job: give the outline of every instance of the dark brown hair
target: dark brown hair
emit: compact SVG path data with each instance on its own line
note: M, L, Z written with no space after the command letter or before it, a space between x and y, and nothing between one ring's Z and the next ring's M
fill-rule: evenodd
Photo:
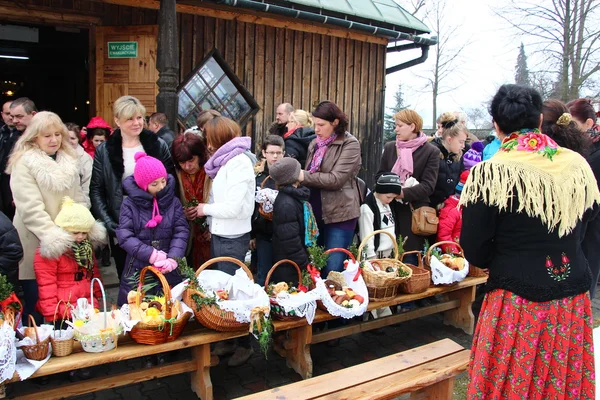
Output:
M285 143L282 137L278 135L268 135L262 144L262 150L266 151L266 150L269 145L282 147L280 148L285 149Z
M176 168L180 168L179 163L183 163L191 160L194 156L198 156L200 167L204 166L207 159L206 145L203 138L191 132L188 132L176 137L172 143L171 152Z
M317 105L317 106L312 113L313 117L319 118L327 121L333 123L335 119L339 119L339 124L335 127L335 131L336 135L344 135L348 128L348 118L344 112L334 103L330 101L324 101Z
M589 99L579 98L571 101L566 105L573 117L583 124L589 119L593 120L595 126L596 117L596 113L594 108Z
M566 105L559 100L555 99L549 99L544 102L542 108L543 117L542 132L556 141L558 145L574 151L584 156L588 154L591 144L591 139L587 133L580 130L573 120L570 120L570 114L567 118L566 122L560 124L556 123L563 114L569 114L569 110Z

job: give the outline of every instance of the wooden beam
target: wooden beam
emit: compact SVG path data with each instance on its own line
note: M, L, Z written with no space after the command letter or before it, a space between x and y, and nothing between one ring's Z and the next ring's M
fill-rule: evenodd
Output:
M388 39L347 30L328 27L324 25L311 24L288 19L280 16L274 17L269 14L259 13L242 13L236 9L231 8L233 11L186 4L177 4L177 12L188 14L193 14L228 20L234 20L279 28L283 28L344 38L385 45L388 45ZM141 8L159 9L161 3L156 0L102 0L103 2L108 3Z
M112 388L124 386L159 378L195 371L197 367L195 360L188 360L171 363L158 366L147 369L143 369L89 380L70 384L47 390L41 394L37 391L24 395L19 395L18 398L24 400L36 400L42 398L45 400L56 400Z
M13 22L34 23L38 23L52 25L87 27L91 25L100 25L102 21L99 17L69 12L57 11L50 9L45 9L42 7L25 5L21 3L17 4L13 2L0 1L0 19Z

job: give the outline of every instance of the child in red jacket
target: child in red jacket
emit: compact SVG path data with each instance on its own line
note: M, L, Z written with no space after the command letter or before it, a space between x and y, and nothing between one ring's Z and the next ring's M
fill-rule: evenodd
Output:
M439 223L437 235L437 241L452 241L458 243L460 236L462 224L462 211L458 208L458 204L463 187L469 175L469 170L464 170L460 176L460 180L455 189L455 194L446 199L444 203L444 207L441 209L439 217ZM443 245L442 249L444 253L448 253L457 252L458 250L455 245Z
M39 298L36 309L44 316L46 322L55 322L54 315L57 303L61 300L75 304L78 298L90 298L90 284L93 277L100 278L97 262L93 254L94 247L106 243L106 230L103 225L95 220L90 212L85 206L75 203L70 197L65 197L61 210L55 220L55 224L63 230L60 235L42 237L34 259L34 268L38 285ZM66 308L65 303L60 304L56 317L57 322L62 319ZM101 299L101 294L99 288L95 285L95 300ZM67 310L66 316L71 317Z

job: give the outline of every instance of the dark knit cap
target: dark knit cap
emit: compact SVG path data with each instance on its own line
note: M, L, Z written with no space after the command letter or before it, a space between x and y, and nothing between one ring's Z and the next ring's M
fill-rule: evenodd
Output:
M273 164L269 169L269 174L276 184L280 186L291 185L295 183L298 179L300 173L301 167L299 162L294 158L288 157L284 157Z
M402 189L400 178L397 174L389 172L390 173L384 173L378 178L375 189L375 192L381 194L400 194Z

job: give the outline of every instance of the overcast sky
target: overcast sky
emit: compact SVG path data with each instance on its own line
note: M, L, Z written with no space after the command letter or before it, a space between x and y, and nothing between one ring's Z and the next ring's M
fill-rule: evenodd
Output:
M514 70L522 37L514 37L514 30L504 21L493 13L494 9L505 2L501 0L448 0L447 15L448 20L461 26L456 36L456 44L471 41L463 52L461 60L457 63L455 72L447 78L446 86L459 86L454 90L438 97L437 110L438 115L445 111L453 111L479 107L483 108L482 103L489 100L502 83L514 83ZM433 47L425 63L388 75L386 81L386 106L392 105L394 93L401 82L406 103L418 112L424 119L425 127L432 127L432 97L430 89L422 90L426 82L418 77L430 73L434 61ZM398 53L388 53L387 67L421 56L421 51L417 49ZM525 39L526 53L533 52L533 48L529 48ZM535 61L531 56L530 69ZM407 1L399 0L400 5ZM424 20L431 29L431 24Z

